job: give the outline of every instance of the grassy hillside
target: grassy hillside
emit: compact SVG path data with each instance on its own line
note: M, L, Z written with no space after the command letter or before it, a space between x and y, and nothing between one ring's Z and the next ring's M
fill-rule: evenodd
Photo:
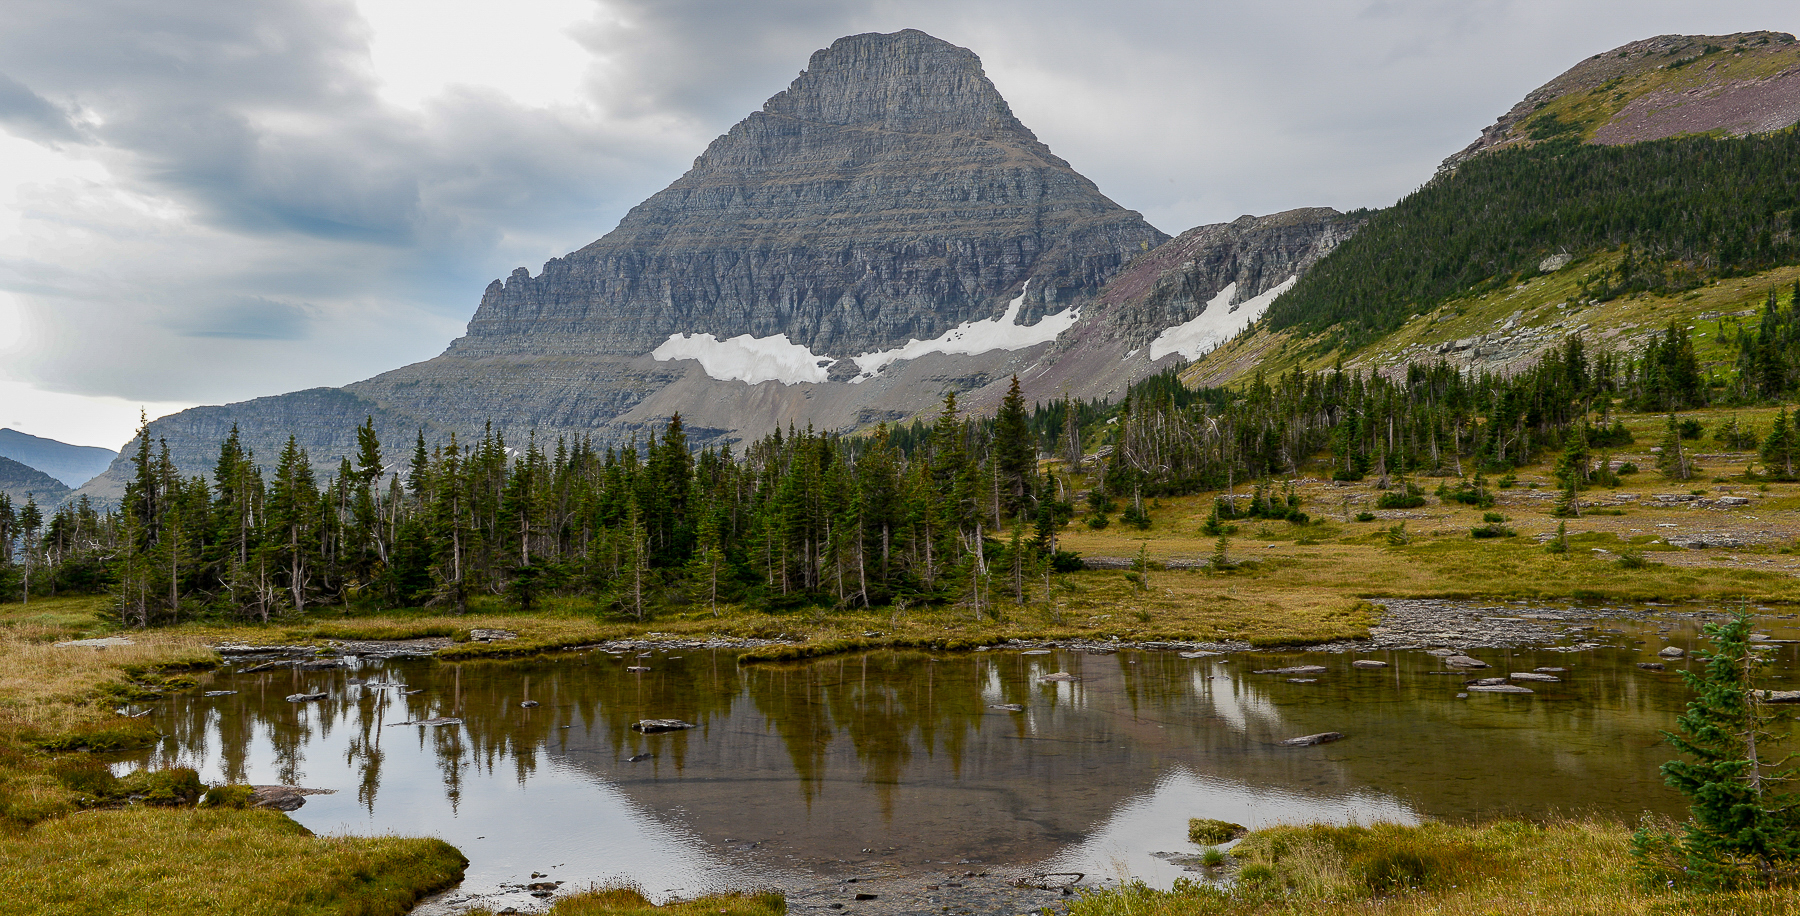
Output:
M1640 292L1679 294L1714 281L1800 262L1800 201L1791 177L1800 172L1800 134L1790 130L1773 135L1733 140L1693 138L1605 148L1561 140L1481 156L1373 216L1363 230L1340 246L1271 306L1264 327L1322 336L1321 345L1333 349L1363 347L1451 299L1504 290L1556 264L1551 257L1584 258L1618 250L1619 260L1585 274L1570 299L1603 301Z
M1579 331L1588 342L1619 352L1638 352L1650 335L1674 322L1690 328L1701 367L1721 378L1733 369L1731 336L1758 327L1760 309L1771 289L1789 291L1800 277L1800 266L1787 266L1738 277L1720 279L1689 290L1663 294L1645 291L1604 301L1578 298L1582 285L1597 274L1615 268L1622 254L1613 250L1581 259L1554 271L1510 284L1452 296L1411 316L1393 330L1359 344L1345 344L1328 332L1310 333L1296 327L1275 332L1259 326L1184 369L1182 379L1192 385L1225 385L1259 367L1270 376L1297 369L1324 370L1340 360L1351 369L1400 369L1410 361L1448 360L1461 365L1508 371L1522 367L1563 336Z

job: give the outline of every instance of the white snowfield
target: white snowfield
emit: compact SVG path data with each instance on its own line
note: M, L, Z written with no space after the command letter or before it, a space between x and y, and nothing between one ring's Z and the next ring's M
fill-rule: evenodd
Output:
M898 361L914 359L932 353L975 355L998 349L1017 350L1052 341L1075 324L1079 317L1079 308L1071 308L1057 314L1043 316L1036 325L1024 326L1016 324L1029 284L1028 280L1020 294L1012 300L1003 315L993 319L970 321L949 330L939 337L929 341L911 340L901 347L852 357L862 372L851 382L858 383L875 377L887 366Z
M709 376L721 380L737 380L752 384L773 380L784 384L825 383L832 358L818 356L803 345L792 343L784 333L759 339L747 334L719 341L712 333L681 334L674 334L649 354L657 361L695 359ZM966 322L929 341L911 340L900 348L851 357L861 371L852 383L876 378L887 365L933 353L975 355L998 349L1017 350L1052 341L1078 321L1079 309L1073 308L1043 318L1035 325L1023 326L1016 324L1030 281L1010 303L1005 313L997 318Z
M1261 294L1232 307L1227 307L1238 289L1235 282L1229 284L1210 300L1200 314L1191 320L1165 330L1150 345L1150 359L1154 361L1170 354L1179 354L1190 360L1196 359L1232 338L1260 317L1274 300L1293 286L1298 279L1295 274Z
M833 359L815 356L808 347L790 342L785 333L758 339L748 334L720 341L711 333L697 333L691 336L677 333L651 352L652 358L659 361L693 359L698 361L707 375L719 380L738 380L753 384L773 380L788 385L805 382L822 383L827 381L827 368Z

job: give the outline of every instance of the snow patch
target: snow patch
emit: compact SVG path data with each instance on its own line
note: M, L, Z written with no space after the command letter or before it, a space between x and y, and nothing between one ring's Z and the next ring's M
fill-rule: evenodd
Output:
M740 380L752 385L771 380L787 385L806 382L821 383L827 381L827 366L835 360L815 355L808 347L790 342L785 333L763 338L756 338L748 334L720 341L711 333L697 333L691 336L676 333L650 353L652 358L659 361L690 359L698 361L708 376L722 380Z
M1154 361L1171 354L1179 354L1190 360L1196 359L1238 334L1261 316L1275 299L1290 289L1298 280L1294 275L1261 294L1232 307L1227 307L1237 288L1236 282L1229 284L1210 300L1200 314L1191 320L1165 330L1150 344L1150 359Z
M1036 325L1024 326L1016 324L1029 284L1028 280L1020 294L1011 301L1005 313L997 318L966 322L929 341L912 340L897 349L867 353L853 358L861 372L852 382L861 382L875 377L887 366L898 361L914 359L933 353L975 355L998 349L1017 350L1052 341L1073 326L1079 317L1079 308L1071 308L1057 314L1044 316Z

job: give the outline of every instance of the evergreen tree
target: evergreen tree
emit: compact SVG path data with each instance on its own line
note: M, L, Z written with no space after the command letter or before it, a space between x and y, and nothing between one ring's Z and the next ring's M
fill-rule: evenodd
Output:
M1000 514L1007 519L1018 517L1027 512L1034 494L1038 478L1035 443L1029 429L1020 382L1016 374L995 418L992 449L1000 493Z
M28 604L30 593L30 575L36 560L38 534L43 522L42 510L36 505L33 494L28 493L25 504L18 512L16 525L19 533L20 547L22 558L22 579L21 602Z
M1666 431L1662 441L1657 466L1668 479L1684 481L1693 478L1693 468L1686 456L1682 444L1682 433L1675 414L1669 413L1667 421Z
M1760 454L1766 473L1778 479L1793 480L1796 476L1797 457L1800 457L1800 431L1795 428L1794 419L1784 406L1774 421L1769 434L1763 443Z
M269 566L282 586L293 610L303 613L316 586L318 550L316 536L318 532L317 503L318 490L305 451L299 448L295 437L290 436L280 456L267 500L264 544Z
M1694 696L1677 722L1679 732L1663 732L1666 739L1688 759L1666 762L1661 768L1667 784L1689 799L1691 817L1678 838L1642 829L1634 837L1634 852L1642 863L1655 865L1658 858L1679 860L1681 876L1703 886L1730 886L1742 883L1768 884L1791 876L1794 863L1800 859L1800 817L1795 810L1800 799L1779 787L1795 775L1774 758L1773 748L1787 728L1775 729L1777 718L1765 705L1758 687L1765 663L1750 641L1752 620L1741 611L1722 623L1709 623L1703 628L1713 645L1699 673L1689 668L1680 673Z

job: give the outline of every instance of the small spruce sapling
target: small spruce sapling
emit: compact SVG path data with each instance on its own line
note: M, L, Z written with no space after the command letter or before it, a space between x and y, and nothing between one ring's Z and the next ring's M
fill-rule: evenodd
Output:
M1800 798L1779 789L1796 774L1770 752L1787 728L1775 729L1779 717L1770 712L1758 687L1764 662L1750 639L1751 616L1741 611L1724 622L1703 627L1713 646L1699 670L1682 670L1681 675L1694 696L1677 722L1678 732L1663 732L1665 739L1688 759L1665 762L1661 768L1666 783L1690 800L1690 819L1678 832L1648 825L1634 833L1632 847L1639 865L1659 880L1676 880L1713 888L1790 883L1800 858Z
M1209 560L1209 568L1216 572L1230 569L1233 565L1228 554L1230 540L1228 536L1221 534L1215 543L1214 549Z

